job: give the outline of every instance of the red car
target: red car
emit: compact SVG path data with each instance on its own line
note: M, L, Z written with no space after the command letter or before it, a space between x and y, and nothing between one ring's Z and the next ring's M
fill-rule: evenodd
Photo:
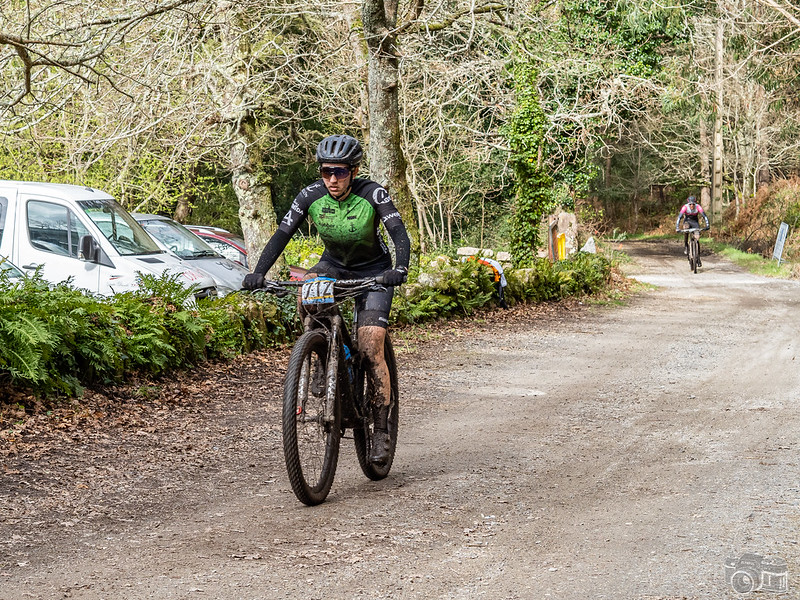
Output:
M246 267L247 267L247 252L244 240L240 237L226 230L217 227L193 225L185 225L186 228L209 244L214 249L225 257Z

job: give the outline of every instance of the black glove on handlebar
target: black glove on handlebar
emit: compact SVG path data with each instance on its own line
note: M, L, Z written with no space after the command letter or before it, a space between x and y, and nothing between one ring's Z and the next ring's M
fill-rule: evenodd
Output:
M383 282L386 285L391 287L399 285L407 281L407 271L401 267L385 271L382 276Z
M248 273L244 278L242 285L244 289L251 290L259 289L264 287L264 283L265 275L261 273Z

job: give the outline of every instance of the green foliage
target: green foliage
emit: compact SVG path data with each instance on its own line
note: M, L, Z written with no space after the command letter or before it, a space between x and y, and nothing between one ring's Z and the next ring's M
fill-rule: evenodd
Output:
M9 291L23 286L27 282L12 283L4 272L0 271L0 369L5 370L14 381L30 381L37 384L42 382L46 377L43 366L57 344L57 339L48 328L45 321L31 310L19 310L27 307L11 300Z
M793 231L800 225L800 181L796 179L788 181L782 186L776 185L772 187L778 188L774 194L773 204L777 206L782 212L782 221L787 223Z
M127 147L119 148L119 152L107 151L103 154L87 150L82 157L84 167L78 170L69 162L75 158L68 155L69 149L60 143L46 142L34 145L13 139L14 144L0 150L0 178L5 179L73 184L101 189L112 195L125 207L130 210L136 208L141 212L172 214L180 195L195 198L201 195L208 196L209 182L201 177L195 170L171 164L168 157L159 157L154 151L143 144L134 151Z
M4 277L0 282L0 382L28 389L39 394L79 394L83 385L120 382L136 374L163 375L177 369L188 367L210 358L225 357L284 341L296 330L294 302L264 298L259 301L248 295L232 294L224 298L194 301L188 291L168 275L157 278L143 275L141 289L104 299L92 297L65 284L49 286L37 276L10 281Z
M172 276L143 277L140 289L105 299L90 296L65 284L49 286L37 275L12 281L0 274L0 388L22 388L41 396L79 395L84 385L121 383L137 375L164 376L177 369L187 368L209 359L224 358L292 340L299 331L295 298L290 295L280 299L266 293L235 293L219 299L195 300ZM472 313L498 302L492 270L475 261L457 261L446 257L424 258L409 284L397 289L392 314L396 323L414 323ZM507 269L507 302L539 301L600 291L609 279L610 262L599 256L580 253L574 257L553 265L546 261L537 261L532 269Z
M189 195L191 212L186 223L220 227L241 236L241 225L238 212L239 208L238 200L230 182L230 174L220 171L212 170L210 165L201 165L198 169L198 174L193 181L187 181L187 187L184 193ZM165 212L172 215L175 206L167 206ZM153 208L148 204L147 212L154 212Z
M651 184L676 180L676 172L691 172L693 165L672 163L659 157L659 150L626 135L623 130L637 130L643 116L659 111L658 90L663 90L664 112L680 110L674 135L663 133L663 139L696 142L697 123L687 123L687 102L698 103L697 96L688 92L684 84L669 90L665 72L675 68L674 55L679 52L688 53L692 11L704 9L695 2L678 2L669 4L600 0L567 0L558 4L557 13L547 3L539 5L544 26L530 28L520 33L521 43L531 61L531 70L538 71L537 84L544 113L551 118L544 155L554 183L555 201L571 211L575 203L596 195L605 204L609 218L617 218L617 213L630 214L631 198L647 197ZM609 166L603 178L599 166Z
M688 38L689 30L686 20L686 9L679 2L667 7L662 5L630 1L590 0L575 0L562 3L561 31L576 42L575 46L590 54L600 48L611 50L608 54L613 57L612 65L615 71L628 75L645 78L651 77L660 71L664 57L663 48L665 44L673 44Z
M308 268L312 266L318 262L324 250L324 245L321 239L317 235L309 236L294 235L289 242L284 252L284 258L287 265L293 265Z
M546 118L540 104L536 83L536 72L529 64L521 63L515 67L515 88L517 103L514 113L503 131L509 141L511 154L510 160L515 176L516 201L511 226L511 249L516 265L530 264L534 255L534 250L539 244L539 227L541 219L553 205L551 178L542 167L540 155L543 151Z
M607 286L611 275L611 262L602 255L580 252L563 261L552 263L546 259L538 259L531 268L512 270L506 273L508 284L505 296L520 301L530 301L537 302L572 296L580 296L599 292Z
M400 289L396 294L392 310L393 321L400 323L417 323L450 316L471 314L482 308L495 305L498 301L492 270L476 261L456 261L440 255L434 259L423 257L419 271L414 273L410 284ZM609 284L611 273L611 262L602 255L579 252L567 259L554 264L545 259L537 259L530 268L517 269L509 268L504 270L508 285L505 290L506 302L541 302L569 296L580 296L600 292Z
M273 200L278 220L288 211L297 193L307 185L319 177L316 162L309 157L293 155L289 149L285 149L277 158L285 163L275 170L272 186ZM320 132L316 137L320 140L327 134ZM315 147L310 142L311 150Z
M0 364L7 371L12 381L30 384L46 392L60 391L70 393L80 390L77 374L93 379L115 372L122 365L119 359L119 345L125 341L116 339L117 330L110 321L108 308L64 284L50 288L37 276L3 283L0 287Z
M414 323L454 315L464 315L471 314L479 308L489 304L495 292L491 274L487 268L475 261L456 262L445 257L440 257L430 262L422 257L420 269L412 278L417 280L398 290L393 301L392 314L394 321L401 323Z

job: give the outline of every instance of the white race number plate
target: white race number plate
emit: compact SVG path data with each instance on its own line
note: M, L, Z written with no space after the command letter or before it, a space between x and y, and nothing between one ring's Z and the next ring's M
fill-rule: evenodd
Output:
M334 285L335 279L324 277L314 279L304 282L301 291L301 300L303 304L328 304L334 302Z

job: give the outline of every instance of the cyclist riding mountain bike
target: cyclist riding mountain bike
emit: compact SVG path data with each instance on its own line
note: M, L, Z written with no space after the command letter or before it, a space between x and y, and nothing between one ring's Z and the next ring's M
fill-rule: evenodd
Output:
M694 195L688 197L686 203L679 212L676 224L676 231L679 232L682 218L689 228L700 228L699 222L699 218L702 217L705 223L705 230L710 228L709 220L702 207L696 200ZM684 254L688 254L688 232L684 236ZM698 255L698 266L702 265Z
M373 413L375 424L370 461L379 465L388 462L390 449L387 421L390 412L391 386L389 373L384 354L385 340L394 287L406 282L410 255L410 242L405 226L386 189L375 182L364 178L356 179L363 154L361 144L349 135L333 135L325 138L317 145L316 154L321 178L303 189L296 197L275 233L267 243L252 273L245 276L243 284L244 289L263 288L265 276L283 251L291 237L306 218L310 217L323 241L325 249L319 261L304 277L327 276L339 279L353 279L382 275L387 291L371 291L358 298L359 308L358 340L369 364L368 371L374 383ZM391 255L379 230L381 222L395 245L396 265L392 267Z

